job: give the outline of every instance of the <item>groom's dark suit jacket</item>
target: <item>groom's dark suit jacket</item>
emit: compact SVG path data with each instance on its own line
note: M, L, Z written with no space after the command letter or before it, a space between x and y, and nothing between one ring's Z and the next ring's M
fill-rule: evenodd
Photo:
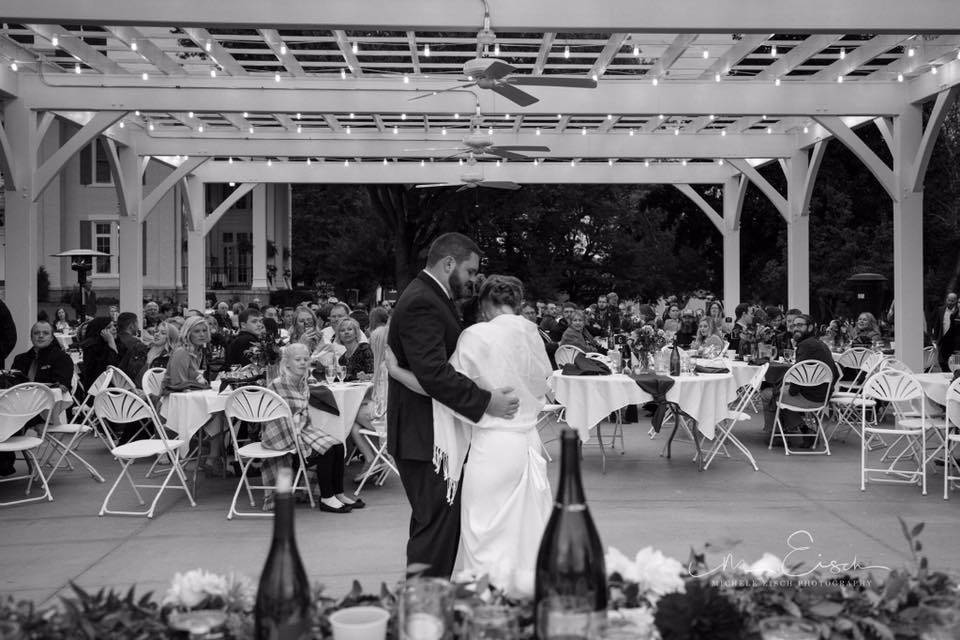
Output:
M431 276L422 271L404 290L391 316L387 342L402 367L412 371L429 397L413 392L393 379L389 380L388 403L388 452L397 459L424 461L433 460L433 424L432 397L467 418L478 422L491 399L491 393L478 387L468 378L457 372L448 362L456 347L461 327L453 302Z

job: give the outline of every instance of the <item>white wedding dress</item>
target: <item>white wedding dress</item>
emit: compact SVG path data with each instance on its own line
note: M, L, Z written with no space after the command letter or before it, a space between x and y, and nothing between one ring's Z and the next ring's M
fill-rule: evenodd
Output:
M500 315L489 321L471 326L462 333L456 350L450 361L453 366L485 389L512 387L520 401L519 410L512 421L485 416L476 425L457 415L459 427L470 432L470 444L462 478L460 555L463 571L474 576L489 575L493 584L513 592L532 593L534 569L540 541L552 508L552 497L536 424L539 413L544 405L548 378L552 370L537 326L518 315ZM448 409L434 401L435 418Z

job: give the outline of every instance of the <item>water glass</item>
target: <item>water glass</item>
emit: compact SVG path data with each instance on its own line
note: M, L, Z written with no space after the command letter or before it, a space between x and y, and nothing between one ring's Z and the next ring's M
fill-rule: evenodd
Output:
M346 367L341 365L336 365L335 372L336 370L336 377L339 383L343 383L346 373Z
M325 377L327 384L330 385L335 381L337 373L336 372L336 365L327 365L324 369Z
M951 373L955 372L958 369L960 369L960 353L954 353L949 356L948 363L948 367Z
M472 609L469 640L516 640L519 636L519 628L517 618L512 608L500 605L482 605Z
M795 360L795 350L791 348L784 348L782 354L784 361L790 364L793 364Z
M334 640L382 640L386 637L387 625L390 616L389 612L380 607L370 606L358 606L337 610L329 616Z
M762 619L759 623L759 629L763 640L816 640L820 638L819 630L816 624L806 619L788 616L779 616Z
M449 581L439 578L418 577L408 579L402 588L399 609L399 627L401 640L449 640L452 636L452 599L452 588Z

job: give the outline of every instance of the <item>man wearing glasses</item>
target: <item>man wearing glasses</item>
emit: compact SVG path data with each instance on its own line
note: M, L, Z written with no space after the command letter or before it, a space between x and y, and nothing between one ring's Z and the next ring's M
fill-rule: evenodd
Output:
M795 361L816 360L825 363L832 373L834 382L839 376L839 371L829 347L815 335L815 325L809 315L800 314L794 319L792 327L794 341L796 345ZM792 404L801 405L819 406L832 389L832 383L827 387L795 387L788 390ZM781 410L780 419L785 433L804 435L813 433L804 423L803 414L787 410ZM772 430L776 411L776 401L780 391L779 386L772 389L770 400L765 406L765 432ZM793 438L789 444L791 448L811 448L815 439L811 437Z

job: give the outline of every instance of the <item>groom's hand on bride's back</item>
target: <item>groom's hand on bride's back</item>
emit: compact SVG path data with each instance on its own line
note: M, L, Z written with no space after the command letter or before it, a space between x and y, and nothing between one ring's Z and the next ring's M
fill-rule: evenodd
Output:
M491 398L486 409L485 413L494 417L500 418L511 419L515 416L519 406L519 400L517 396L513 394L513 388L509 387L502 387L491 392Z

